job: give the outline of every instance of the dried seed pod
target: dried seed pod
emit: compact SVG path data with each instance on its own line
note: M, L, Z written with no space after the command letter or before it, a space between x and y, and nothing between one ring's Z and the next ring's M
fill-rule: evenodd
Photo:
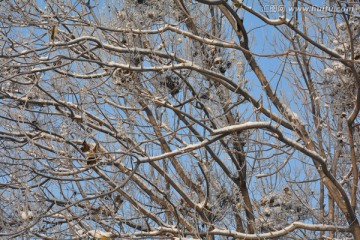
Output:
M180 90L180 86L179 79L177 77L173 76L166 76L164 80L160 82L160 84L168 89L169 89L171 94L174 95L178 94Z
M216 58L215 58L213 63L216 64L221 64L223 62L222 57L218 57Z
M52 28L50 39L50 42L53 43L54 43L55 37L58 31L58 25L54 25Z
M291 196L292 195L289 188L287 187L286 186L283 190L285 194Z
M102 155L105 155L105 157L109 158L109 156L110 155L106 154L106 150L98 143L89 145L85 140L84 140L80 149L83 153L87 153L86 154L87 165L95 165L97 161L101 159Z
M125 201L120 197L122 196L118 195L115 197L115 202L120 205Z
M128 84L133 81L136 80L137 74L136 76L136 72L133 72L129 70L125 69L116 69L113 73L112 75L114 82L115 85L119 85Z

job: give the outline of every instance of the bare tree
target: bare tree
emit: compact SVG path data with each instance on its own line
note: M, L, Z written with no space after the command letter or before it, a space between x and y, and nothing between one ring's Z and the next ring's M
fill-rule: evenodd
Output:
M330 1L326 7L314 5L311 1L290 1L285 5L280 1L268 1L212 0L119 0L115 1L83 0L1 0L0 117L1 195L0 236L7 239L19 237L50 239L182 238L205 239L360 239L358 191L360 130L359 114L360 106L360 21L358 1Z

